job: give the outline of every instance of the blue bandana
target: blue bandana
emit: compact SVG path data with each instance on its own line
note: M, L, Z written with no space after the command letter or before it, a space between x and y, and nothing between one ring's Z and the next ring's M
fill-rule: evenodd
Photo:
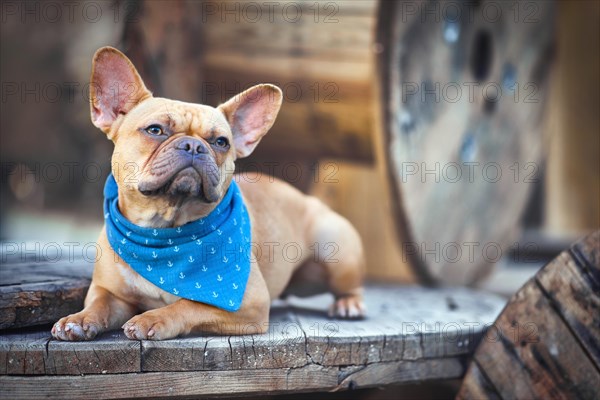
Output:
M233 180L221 203L207 216L176 228L166 228L156 229L137 226L125 218L118 209L118 188L112 173L107 179L104 190L104 214L108 239L113 250L139 274L154 285L179 297L208 304L229 311L236 311L240 308L250 271L251 231L249 217L238 186Z

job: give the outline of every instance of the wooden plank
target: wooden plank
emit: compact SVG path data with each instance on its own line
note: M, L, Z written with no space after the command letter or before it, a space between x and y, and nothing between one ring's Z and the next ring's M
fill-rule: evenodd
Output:
M491 324L503 305L502 299L495 297L473 300L471 292L460 289L436 291L413 287L395 288L370 284L368 288L367 305L370 317L362 321L329 320L324 318L327 306L331 300L329 295L316 296L311 299L290 298L292 310L273 308L268 332L264 334L233 337L202 337L165 341L142 341L142 371L184 371L299 367L312 363L325 366L362 365L373 363L466 355L472 352L482 336L484 327ZM444 306L439 312L429 313L423 310ZM447 310L448 298L452 298L452 313ZM396 298L402 298L402 304L394 305Z
M49 332L45 332L40 331L20 334L1 335L0 340L0 375L37 375L46 373L45 353L50 337Z
M128 340L123 333L119 331L103 335L99 339L89 342L64 342L51 340L47 346L46 375L61 375L70 374L74 375L89 374L117 374L131 372L139 372L141 367L141 359L140 342Z
M324 76L308 75L304 68L315 63L304 64L303 60L280 66L276 61L261 57L256 63L241 56L239 66L232 65L233 60L222 60L214 66L207 57L205 75L208 83L204 90L203 102L213 105L222 103L237 92L260 82L272 83L280 86L284 94L284 104L273 127L257 149L255 160L262 160L277 163L277 169L282 169L291 163L272 154L280 154L297 157L299 153L316 161L320 156L349 157L356 161L368 163L372 161L371 127L373 122L371 106L365 105L364 96L369 96L371 92L371 85L366 78L358 80L342 76L343 66L335 63L324 65L320 70L336 76ZM348 71L354 74L361 70L354 64L348 66Z
M110 375L91 375L68 377L26 377L0 376L0 384L3 389L0 393L0 399L27 399L44 397L51 393L59 393L63 399L81 399L178 397L206 395L212 396L253 394L257 395L339 390L407 383L461 377L464 371L462 358L439 359L372 364L358 368L343 368L325 367L314 364L299 368L285 369L260 369L244 371L243 376L237 371L160 372Z
M103 335L99 339L89 342L63 342L52 340L48 330L20 334L16 333L5 334L0 336L0 374L13 375L70 375L139 372L141 363L140 342L128 340L122 332L115 332Z
M239 371L201 371L172 373L166 372L108 375L93 375L70 377L20 377L0 376L0 399L30 399L59 394L62 399L97 399L141 397L154 398L207 395L258 394L272 394L302 391L326 391L334 389L338 383L338 369L313 365L295 369L261 369L244 371L242 376Z
M600 374L559 316L555 314L549 301L533 280L516 294L495 324L495 328L489 330L474 357L481 369L493 384L502 398L594 398L600 390Z
M327 23L310 21L303 23L291 24L283 16L279 15L270 24L257 24L242 18L239 23L234 23L231 18L229 23L224 23L219 19L209 18L206 25L207 47L208 52L234 53L250 55L258 53L282 58L315 57L322 59L345 61L368 61L371 56L371 46L372 42L371 33L375 24L374 15L350 15L340 16L335 23Z
M2 263L2 268L0 268L0 290L7 286L16 284L45 282L48 278L75 278L79 279L84 278L90 279L93 269L94 264L93 259L85 260L81 258L74 259L62 258L52 262L45 260L37 261L33 260L21 262L16 259L12 258Z
M27 262L23 263L5 263L0 270L0 276L3 284L0 288L0 329L25 327L52 323L62 317L81 310L83 306L83 301L91 280L93 263L82 259L76 259L71 262L64 260L53 263L46 262L38 263Z
M600 229L587 236L582 240L578 242L573 246L572 251L575 255L580 256L583 262L584 263L580 264L593 280L595 286L600 285Z
M437 358L468 354L475 349L485 327L491 324L499 313L504 303L499 297L486 295L474 300L470 290L459 288L433 290L409 286L397 287L382 285L374 285L367 288L366 305L369 312L369 318L362 321L349 321L337 320L317 322L314 317L317 310L323 310L330 301L320 296L309 301L298 301L300 308L296 309L298 321L307 335L307 352L312 361L322 365L356 365L387 361L416 360L423 358Z
M172 341L142 341L142 371L148 372L163 371L188 371L246 369L295 368L308 364L307 355L305 349L305 338L304 333L289 310L282 309L272 309L268 332L260 335L249 335L233 337L206 337L188 338Z
M369 364L359 368L354 367L346 368L341 368L340 373L342 379L336 389L354 389L379 386L402 383L416 382L423 381L424 378L431 379L449 379L462 377L464 370L463 360L459 358L445 358L442 359L389 362L383 363Z
M596 368L600 370L600 286L591 279L586 279L584 270L587 266L582 266L578 260L572 256L570 252L563 252L535 276L537 281L551 300L552 305L566 322L574 334L596 364Z

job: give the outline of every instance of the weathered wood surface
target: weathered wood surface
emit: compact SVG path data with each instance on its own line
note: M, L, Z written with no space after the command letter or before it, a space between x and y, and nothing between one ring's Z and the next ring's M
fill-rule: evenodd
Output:
M459 394L461 399L495 398L567 398L590 399L597 398L600 388L600 230L578 242L545 267L516 293L486 335L489 340L484 340L476 352Z
M84 298L90 283L93 266L93 260L86 260L82 258L65 258L60 255L46 254L35 253L14 255L6 251L0 251L0 256L2 260L0 270L0 329L25 327L52 323L62 316L79 311L82 307Z
M459 378L464 374L467 360L487 328L503 307L504 300L496 296L468 289L430 289L403 286L368 285L365 296L370 317L361 321L330 320L324 315L331 298L327 294L308 299L293 299L273 305L268 333L260 335L209 337L202 336L163 341L130 341L120 332L111 332L92 342L60 342L51 339L48 331L20 333L5 333L0 336L0 397L9 399L41 397L60 394L61 398L151 397L324 391L433 380Z
M456 284L475 284L487 276L494 263L516 238L520 219L535 182L539 179L543 152L542 127L554 42L554 3L545 1L529 2L527 6L535 12L514 18L513 2L484 1L462 3L417 1L410 4L394 1L381 1L377 18L378 76L381 133L376 144L377 159L383 161L382 172L387 179L400 245L410 257L410 264L422 281ZM494 21L487 13L492 6L502 16Z

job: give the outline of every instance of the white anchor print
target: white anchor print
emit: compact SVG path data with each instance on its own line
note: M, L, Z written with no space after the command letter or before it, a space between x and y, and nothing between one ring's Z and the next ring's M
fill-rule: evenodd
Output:
M157 236L158 234L158 232L155 228L152 233L154 235L152 236Z
M227 243L228 242L230 244L234 243L233 242L231 237L228 237Z
M158 256L158 255L154 250L152 253L152 257L156 259Z
M240 271L241 270L240 266L236 264L235 267L236 271Z
M224 278L220 275L217 275L217 281L222 281L223 279Z
M181 233L182 230L181 227L178 227L176 230L177 233Z
M191 256L189 256L188 260L191 264L192 263L195 261L193 257Z
M217 293L214 291L213 290L212 294L214 298L217 298L218 297L218 293Z
M151 270L152 272L152 267L149 265L148 264L146 269L148 269L146 270L150 272Z
M105 220L106 219L109 217L109 213L105 213L104 216Z
M117 223L119 223L120 222L118 218L116 218L115 221Z
M131 231L127 231L126 234L127 237L130 237L132 233Z
M203 225L205 221L203 220L205 219L200 219L199 222L200 225Z
M179 291L175 288L173 288L173 293L176 295L180 294L179 293Z
M213 247L211 247L210 253L213 255L216 253L216 249Z
M148 239L146 239L145 242L146 246L148 243Z
M120 241L121 243L122 244L126 244L127 240L124 238Z
M241 226L239 229L241 235L242 233L243 235L243 230Z
M168 267L172 267L174 264L173 265L172 261L168 261L167 264Z
M211 228L212 230L216 230L216 226L212 224L211 223Z
M136 260L138 257L136 253L132 253L132 255Z
M204 264L201 269L204 273L205 272L208 270L206 266Z
M175 246L173 250L176 252L180 252L178 251L180 250L178 246Z
M219 229L217 229L217 233L220 237L221 236L223 232Z
M198 290L199 289L201 288L201 284L200 284L197 282L196 281L195 286Z
M234 226L237 226L237 219L235 218L233 218L233 222Z
M229 259L225 256L223 256L223 260L222 258L223 263L227 263Z
M196 235L192 235L191 238L191 240L196 240L197 238L197 236Z
M238 289L238 285L235 283L233 283L232 286L234 290L237 290Z
M122 251L120 247L119 246L118 251L119 255L123 254L122 253Z
M233 307L234 305L234 303L231 299L229 302L229 306Z
M182 272L180 272L179 277L180 279L184 279L185 278L185 274Z
M196 239L196 244L199 245L200 245L204 242L202 240L198 239L197 241Z
M159 282L160 284L164 284L165 282L163 278L164 277L160 277Z
M173 243L172 239L168 239L168 243L169 245L173 244Z

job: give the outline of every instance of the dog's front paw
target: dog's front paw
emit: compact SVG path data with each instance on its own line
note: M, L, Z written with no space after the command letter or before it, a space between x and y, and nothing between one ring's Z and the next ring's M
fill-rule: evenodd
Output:
M78 341L94 339L103 329L103 325L92 316L84 311L64 317L54 324L51 331L52 335L55 339L67 341Z
M160 340L169 339L178 336L179 332L177 331L174 323L159 310L151 310L139 315L135 316L125 323L122 327L126 336L130 339L139 340Z
M330 307L328 315L333 318L356 319L361 319L365 317L366 312L366 308L362 300L362 295L350 295L348 296L344 296L338 297Z

